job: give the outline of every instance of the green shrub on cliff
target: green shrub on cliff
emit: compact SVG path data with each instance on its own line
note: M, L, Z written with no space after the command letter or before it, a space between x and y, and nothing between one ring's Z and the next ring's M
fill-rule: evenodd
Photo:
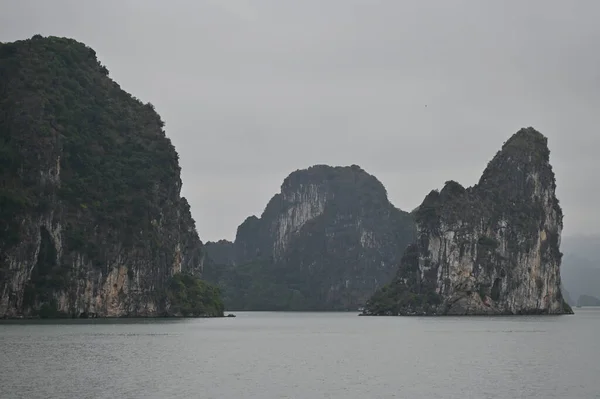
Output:
M106 76L108 71L97 59L93 49L68 38L35 36L31 39L0 45L0 248L12 246L19 241L19 226L11 216L37 209L43 211L49 201L62 200L76 219L89 219L125 232L122 237L132 236L153 218L159 218L161 205L170 195L158 189L161 183L178 179L180 169L174 147L162 128L164 124L150 103L146 104L127 93ZM51 154L52 148L61 150L60 164L52 166L60 171L60 191L48 193L37 181L39 168L57 154ZM86 235L84 226L74 223L70 228L80 230L68 233L74 235ZM48 149L41 159L36 154L44 148Z
M170 313L176 315L199 317L210 316L214 317L223 316L224 306L220 296L220 290L212 285L206 283L198 278L188 274L180 273L176 273L167 284L166 297L170 304Z
M216 264L212 262L205 265L203 277L221 288L222 298L228 309L235 310L276 311L290 311L305 310L307 298L300 291L305 287L300 284L283 284L284 278L290 281L298 280L298 272L293 274L277 268L270 262L264 259L258 259L238 266Z

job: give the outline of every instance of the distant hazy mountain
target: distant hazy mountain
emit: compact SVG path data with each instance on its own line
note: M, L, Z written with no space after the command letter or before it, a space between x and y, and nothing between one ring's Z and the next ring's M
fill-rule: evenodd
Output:
M564 237L561 244L561 249L564 254L561 269L561 273L563 285L569 293L571 299L576 301L581 295L600 297L600 235L579 235L575 236Z
M581 295L578 300L577 302L577 306L600 306L600 299L597 298L593 296L585 295Z
M583 258L596 261L597 268L600 268L600 234L595 235L582 235L562 236L561 249L563 253L575 254Z

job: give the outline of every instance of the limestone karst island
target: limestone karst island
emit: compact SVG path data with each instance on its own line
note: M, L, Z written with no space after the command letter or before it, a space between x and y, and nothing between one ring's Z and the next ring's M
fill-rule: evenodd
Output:
M154 107L125 92L109 76L109 69L100 63L93 49L72 39L36 35L27 40L0 44L0 317L141 317L174 316L219 317L227 310L361 310L364 315L501 315L573 313L561 294L561 234L564 218L555 192L556 186L546 137L530 126L511 135L489 163L476 186L465 188L453 180L428 194L419 207L409 213L390 204L384 184L357 165L338 167L316 165L289 174L260 217L251 216L240 222L234 243L224 240L202 244L186 199L182 197L179 158Z

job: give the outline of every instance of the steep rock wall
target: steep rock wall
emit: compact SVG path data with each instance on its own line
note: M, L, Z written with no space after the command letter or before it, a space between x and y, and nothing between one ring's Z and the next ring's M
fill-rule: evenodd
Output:
M108 77L108 70L98 62L93 50L74 40L36 35L32 39L0 45L0 317L37 316L153 316L169 313L169 304L165 294L166 285L172 275L181 272L199 275L203 266L204 254L186 200L180 196L181 184L177 154L163 130L163 123L151 104L144 104L124 91Z
M555 178L550 163L546 137L531 128L521 130L512 136L489 164L477 185L467 189L452 181L448 182L440 192L432 191L415 212L417 227L417 241L409 247L404 255L395 279L371 298L364 314L558 314L572 312L562 297L560 271L561 256L560 239L563 226L563 215L555 194Z
M234 261L227 266L211 264L206 275L207 280L220 284L224 292L224 299L229 308L260 310L331 310L356 309L364 304L373 292L392 277L404 247L412 240L414 232L412 219L408 214L395 208L389 203L385 189L379 181L356 165L348 167L317 166L294 172L285 179L278 194L270 200L260 218L250 217L240 225L232 250L235 254ZM207 253L223 259L222 251L226 243L207 243Z

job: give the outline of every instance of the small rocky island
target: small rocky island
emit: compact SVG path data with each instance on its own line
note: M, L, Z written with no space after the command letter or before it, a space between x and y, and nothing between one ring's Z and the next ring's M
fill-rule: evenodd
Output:
M203 245L197 234L187 201L180 196L181 183L178 156L163 128L164 123L149 102L145 104L124 91L109 77L107 68L99 62L93 49L72 39L36 36L28 40L0 44L0 317L125 317L148 316L224 316L219 290L199 279L205 260Z
M327 165L317 165L292 172L281 185L281 192L274 195L267 205L261 217L250 216L239 226L234 243L223 240L206 244L206 250L211 259L205 266L205 279L221 288L227 309L246 310L355 310L367 301L375 290L392 279L405 247L414 239L414 224L410 214L394 207L388 200L386 189L380 181L357 165L332 167Z
M547 138L532 128L525 128L513 135L489 163L478 183L467 189L453 181L448 181L441 191L431 191L414 213L417 229L416 240L405 250L394 280L373 294L366 305L362 315L507 315L530 314L569 314L573 312L562 296L560 270L561 258L560 245L563 215L555 194L555 177L549 161Z

